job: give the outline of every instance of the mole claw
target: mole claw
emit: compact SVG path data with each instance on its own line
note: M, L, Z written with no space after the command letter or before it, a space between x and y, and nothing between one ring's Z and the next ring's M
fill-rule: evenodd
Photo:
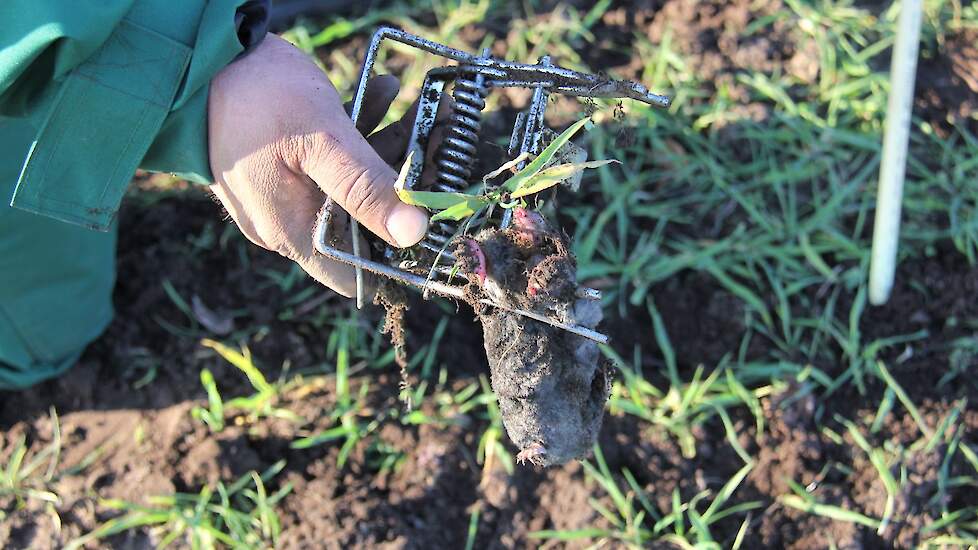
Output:
M544 463L544 457L547 453L546 449L540 442L535 442L518 453L517 458L517 463L520 464L527 462L537 466L542 466Z

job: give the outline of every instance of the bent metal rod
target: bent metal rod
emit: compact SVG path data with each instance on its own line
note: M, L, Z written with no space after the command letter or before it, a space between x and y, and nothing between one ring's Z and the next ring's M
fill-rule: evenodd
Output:
M330 258L374 273L403 283L431 291L441 295L457 299L464 300L464 289L436 281L428 280L412 273L391 267L387 265L362 258L330 246L321 246L322 240L314 239L317 251ZM602 344L607 344L609 339L606 335L591 329L574 324L570 324L557 321L531 311L510 307L484 299L480 303L506 310L537 321L543 322ZM594 291L588 288L589 293Z
M438 170L436 188L442 191L463 192L471 176L486 95L494 88L523 87L533 91L529 108L518 114L510 142L510 155L531 155L539 152L545 129L544 118L549 93L581 97L633 99L656 107L668 107L671 99L651 92L640 83L580 72L553 65L549 56L543 55L536 64L525 64L492 57L488 48L475 55L390 27L382 27L375 32L368 48L351 110L351 119L356 125L363 105L367 81L372 73L381 43L387 39L445 58L456 64L428 70L420 95L419 105L410 140L407 172L404 187L411 190L419 180L424 168L425 151L443 93L448 85L454 83L454 112L450 120L449 134L437 152L435 163ZM365 259L360 249L359 223L351 218L350 226L353 250L350 254L327 243L326 235L330 220L331 202L328 198L318 218L313 240L317 252L355 267L356 276L356 304L361 309L365 300L363 270L446 296L460 299L464 296L462 287L426 279L404 270ZM563 323L531 311L516 309L482 299L486 303L557 327L601 343L607 343L607 336L585 327ZM436 253L436 259L445 258L444 245L453 233L452 228L443 223L431 227L420 245ZM600 293L594 289L578 288L578 298L600 299ZM499 224L504 228L510 223L508 209ZM432 272L442 273L433 266Z

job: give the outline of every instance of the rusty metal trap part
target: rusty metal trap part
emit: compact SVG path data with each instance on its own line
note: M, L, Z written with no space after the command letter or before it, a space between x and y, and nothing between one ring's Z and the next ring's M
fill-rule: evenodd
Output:
M352 107L351 117L355 125L361 112L367 83L383 40L389 39L446 59L455 64L429 70L422 86L417 113L407 151L410 164L403 187L410 190L420 183L428 143L443 94L452 85L453 111L445 125L446 133L435 155L436 174L433 190L449 192L463 192L474 182L481 181L481 176L472 176L485 101L492 89L510 87L532 89L529 107L518 114L511 136L508 154L514 159L538 154L549 131L543 122L549 95L554 93L577 97L634 99L657 107L668 107L671 99L651 92L641 84L584 73L553 65L549 56L542 56L536 64L524 64L491 57L488 48L477 56L391 27L382 27L375 32L368 48ZM327 241L331 202L328 198L314 230L314 246L319 253L356 267L357 307L362 307L364 300L363 270L422 289L426 298L430 292L458 299L464 299L463 286L450 284L454 258L446 249L460 230L456 223L434 222L419 246L434 254L427 278L402 268L403 264L392 265L363 258L360 248L359 224L351 219L353 254L330 245ZM535 312L508 307L488 300L481 300L485 304L505 309L602 343L607 343L607 336L586 327L560 322ZM462 230L472 230L492 225L505 229L510 223L511 211L506 209L497 216L485 213L464 223ZM600 291L579 287L577 297L600 300ZM395 251L388 247L385 260L397 264ZM525 165L523 161L515 165L518 170Z

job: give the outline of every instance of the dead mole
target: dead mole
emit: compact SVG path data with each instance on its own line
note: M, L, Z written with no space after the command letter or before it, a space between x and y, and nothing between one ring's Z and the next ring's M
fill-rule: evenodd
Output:
M491 384L497 396L504 425L511 440L521 449L517 459L545 466L556 465L587 456L596 440L610 388L610 375L595 342L555 327L498 308L475 307L483 326L485 347L491 373ZM576 260L569 251L566 235L554 230L539 213L518 208L513 213L513 224L505 229L486 229L472 238L459 239L455 248L458 268L470 281L472 302L484 297L510 307L531 310L562 322L595 328L601 319L600 303L576 298Z

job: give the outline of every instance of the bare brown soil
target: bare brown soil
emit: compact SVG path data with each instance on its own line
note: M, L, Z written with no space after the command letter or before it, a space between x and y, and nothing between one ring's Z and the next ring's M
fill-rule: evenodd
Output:
M535 545L526 535L539 529L577 529L603 521L587 502L592 497L608 503L603 491L585 478L579 463L546 470L520 466L509 476L499 467L483 473L473 454L484 426L478 418L462 417L449 426L407 426L394 421L383 424L379 438L407 452L401 468L380 475L367 445L357 446L344 468L337 468L338 444L297 451L289 447L293 429L283 421L263 421L248 429L232 424L216 437L189 416L190 409L205 399L198 377L201 350L195 338L176 337L162 326L186 327L189 322L162 289L167 279L182 297L196 296L220 316L232 316L235 327L263 325L269 330L250 350L274 380L285 361L298 370L329 363L325 317L351 305L318 290L291 307L295 317L281 316L282 304L313 283L307 280L286 291L259 274L266 269L285 271L289 263L225 234L219 209L201 195L190 193L149 205L129 204L122 210L115 322L67 376L24 392L0 394L0 429L9 443L25 433L35 451L51 440L50 405L59 411L66 450L61 462L68 468L99 448L100 458L80 474L58 483L60 528L43 506L33 504L0 522L0 548L57 548L109 517L96 509L97 497L142 501L148 495L187 491L286 459L289 465L272 486L294 483L294 492L282 502L282 547L457 548L464 544L470 511L481 510L477 547L515 548ZM940 510L929 500L939 467L935 453L919 453L905 459L909 488L897 501L897 526L880 537L873 530L813 516L779 505L776 497L790 492L786 479L814 485L818 500L881 514L886 495L871 464L830 416L833 411L850 418L871 417L886 388L872 379L865 395L844 387L819 407L813 398L764 402L765 434L757 436L750 416L734 417L743 445L759 461L734 501L760 500L765 507L754 511L744 548L911 548L918 539L920 526L936 520ZM952 250L936 250L933 257L902 264L891 303L868 311L862 331L867 339L927 329L933 337L884 352L894 374L933 427L961 400L978 401L978 386L972 377L958 377L952 386L936 384L952 362L973 369L974 358L954 357L946 343L974 332L959 320L978 317L978 271ZM674 45L722 83L742 68L783 68L802 78L814 78L810 51L794 48L780 33L742 38L739 33L760 14L745 1L648 0L613 9L594 29L606 47L588 49L592 64L624 67L640 62L616 52L634 29L657 39L670 26ZM740 467L718 420L707 423L696 435L696 458L684 458L676 441L625 416L607 415L599 436L612 472L627 467L659 507L669 510L672 492L678 489L684 502L705 488L717 489ZM652 289L673 343L682 375L688 378L697 364L713 365L740 341L738 301L697 274L684 272ZM949 39L945 57L922 62L920 73L929 75L917 98L940 121L975 107L974 36ZM450 383L459 389L488 371L479 328L465 309L448 324L451 346L441 348L441 361L452 366ZM654 350L651 320L638 309L604 324L624 354L635 341ZM368 402L373 409L400 409L397 371L392 368L355 374L351 386L372 381ZM914 420L897 406L872 441L908 444L919 437ZM407 319L409 348L429 340L439 306L415 302ZM288 404L297 413L313 420L335 407L335 390L326 385ZM228 396L250 391L239 373L219 359L204 361ZM975 491L952 487L945 496L954 508L978 505ZM114 547L145 548L152 541L139 532L110 540ZM717 526L722 545L732 540L742 519L730 518ZM978 410L964 409L965 438L978 438ZM820 469L830 459L855 467L852 477ZM815 424L833 424L844 440L836 443ZM764 107L744 101L744 109L753 116L764 116ZM841 373L841 364L818 364L832 376ZM952 478L967 467L956 460L948 465ZM134 386L155 368L155 379L143 387ZM360 330L374 330L375 319L364 318ZM773 1L759 13L782 8Z

